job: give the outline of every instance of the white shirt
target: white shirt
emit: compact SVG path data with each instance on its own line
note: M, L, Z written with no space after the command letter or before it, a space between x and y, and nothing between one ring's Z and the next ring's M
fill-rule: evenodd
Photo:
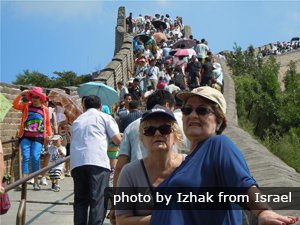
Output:
M179 87L174 84L170 84L163 89L171 93L172 94L174 93L172 92L177 92L181 90Z
M140 159L146 156L147 156L148 153L143 144L141 144L140 137L139 126L140 128L140 122L141 118L138 118L138 119L129 124L124 131L123 134L122 140L120 146L120 155L125 155L129 157L129 161L131 162L135 160Z
M49 119L51 120L53 116L54 111L55 113L55 108L53 108L49 106L48 108L49 112Z
M175 109L173 112L176 119L179 127L182 134L183 140L184 140L183 147L180 152L180 153L184 153L188 154L190 150L190 142L184 133L183 128L182 113L180 109Z
M64 113L64 108L58 105L56 105L55 110L57 118L57 122L58 124L63 121L66 120L66 117Z
M209 49L207 45L203 43L199 43L201 44L196 45L195 52L196 50L197 56L204 58L205 58L205 55L206 57L208 50L209 52Z
M77 167L85 165L93 165L109 169L110 171L110 166L109 159L107 155L108 138L111 138L119 133L119 129L117 124L115 120L111 116L99 111L99 110L92 108L82 114L73 122L72 126L71 135L70 158L70 162L71 170Z
M124 100L124 96L129 93L127 88L124 86L120 89L122 90L119 90L119 100L122 101Z
M148 70L148 78L151 80L158 80L158 75L160 70L159 69L157 66L152 66L154 67L150 67Z
M58 149L60 149L62 151L63 155L66 155L66 149L65 147L61 145L62 146L57 147L53 145L51 145L48 149L49 156L49 160L48 165L53 165L59 161L59 160L63 159L63 156L60 155ZM54 168L57 169L62 170L64 168L64 164L63 163L58 165Z

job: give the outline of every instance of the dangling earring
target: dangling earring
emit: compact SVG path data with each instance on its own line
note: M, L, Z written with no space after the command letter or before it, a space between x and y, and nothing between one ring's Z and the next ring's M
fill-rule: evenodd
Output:
M221 127L222 123L221 123L217 125L216 130L217 131L219 131L220 127Z

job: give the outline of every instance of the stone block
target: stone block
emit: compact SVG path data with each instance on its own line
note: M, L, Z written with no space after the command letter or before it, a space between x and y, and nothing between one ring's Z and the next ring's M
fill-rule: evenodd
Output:
M99 76L94 79L96 81L104 81L108 80L109 77L113 76L114 72L115 71L104 71L100 73Z

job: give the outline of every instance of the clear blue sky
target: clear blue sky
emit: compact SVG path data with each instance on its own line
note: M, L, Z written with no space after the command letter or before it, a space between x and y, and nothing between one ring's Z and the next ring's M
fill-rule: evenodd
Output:
M117 13L120 6L125 6L127 15L132 12L134 18L140 14L153 16L155 13L168 14L173 18L182 15L184 24L191 25L194 37L198 39L204 38L209 41L209 46L214 53L224 50L232 50L235 42L244 49L251 45L255 47L278 41L288 41L295 36L300 36L300 1L294 1L168 1L30 1L1 1L1 70L0 81L10 83L16 80L16 76L25 70L36 71L52 77L54 71L73 71L79 75L86 74L102 69L106 66L113 56L115 31Z

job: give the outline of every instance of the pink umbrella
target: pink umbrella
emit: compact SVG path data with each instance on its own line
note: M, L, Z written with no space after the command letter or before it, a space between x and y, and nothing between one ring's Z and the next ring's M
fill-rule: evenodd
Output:
M196 55L196 52L192 49L179 49L174 55L175 57L184 56Z
M169 53L169 55L170 55L174 56L179 49L180 51L180 48L175 48L177 49L171 49Z

